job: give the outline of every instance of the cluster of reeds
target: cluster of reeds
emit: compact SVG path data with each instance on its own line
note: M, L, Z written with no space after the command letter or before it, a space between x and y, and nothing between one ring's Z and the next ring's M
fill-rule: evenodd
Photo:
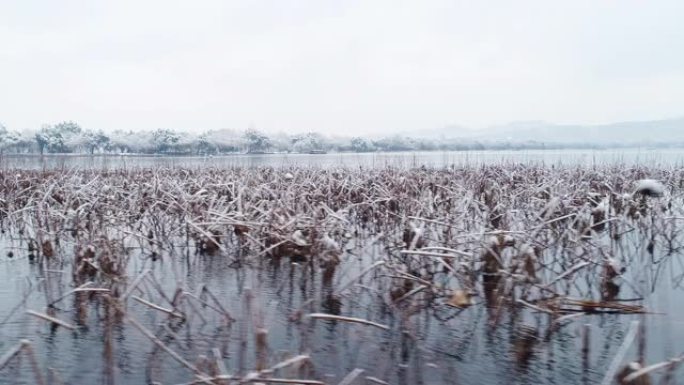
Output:
M537 315L535 325L521 325L516 356L524 362L535 345L551 337L561 326L583 314L609 313L628 314L649 312L642 302L649 289L636 281L644 265L674 257L682 248L684 170L613 166L591 168L501 165L436 169L319 169L311 168L151 169L59 171L4 170L0 175L0 226L5 236L20 242L7 258L24 258L46 269L68 266L70 291L57 297L47 294L44 309L31 309L31 314L56 327L76 328L86 326L89 312L97 312L105 330L106 358L117 345L107 334L115 324L128 324L150 339L154 355L166 353L195 376L192 383L225 383L268 382L307 384L323 383L311 369L313 340L282 361L268 354L268 327L260 313L258 294L250 291L237 300L244 305L239 313L227 310L232 299L220 298L206 285L190 290L178 273L176 287L161 285L150 271L134 272L130 267L131 258L172 266L199 258L226 259L236 266L261 266L265 262L296 265L321 282L322 294L294 304L289 322L342 322L413 336L417 333L412 316L438 308L452 310L451 318L474 304L487 307L489 325L495 327L507 314L529 311ZM244 350L254 351L253 359L242 358L233 374L226 369L227 352L219 343L192 357L175 352L167 342L192 319L237 331ZM165 321L151 328L128 310L133 302L160 313ZM657 179L665 185L664 197L650 197L635 191L638 179ZM376 372L364 377L359 368L339 382L385 383ZM355 302L379 311L345 315L342 303ZM0 368L31 343L25 341L0 363ZM297 373L300 378L277 378L282 373ZM70 296L73 307L57 306ZM655 369L673 368L677 361ZM43 377L35 362L36 379Z

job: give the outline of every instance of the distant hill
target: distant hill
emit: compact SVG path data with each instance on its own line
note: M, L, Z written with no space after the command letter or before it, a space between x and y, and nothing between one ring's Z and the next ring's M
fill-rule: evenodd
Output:
M578 143L619 144L684 142L684 117L675 119L624 122L600 125L585 125L557 124L540 121L531 121L515 122L503 125L493 126L480 130L471 129L459 126L450 126L439 129L425 131L418 135L434 138L440 137L444 138L495 141L529 141L563 143Z

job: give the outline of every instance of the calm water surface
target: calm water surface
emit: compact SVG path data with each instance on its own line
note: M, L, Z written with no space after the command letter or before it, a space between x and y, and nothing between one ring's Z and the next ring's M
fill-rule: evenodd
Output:
M672 166L684 164L684 150L680 149L655 150L651 149L621 149L617 150L530 150L508 151L418 152L374 153L289 154L235 155L194 157L190 156L93 156L73 155L19 156L11 155L0 158L0 167L33 169L50 168L106 168L166 166L175 167L259 167L263 166L274 167L304 166L319 167L417 167L421 166L438 167L453 165L506 164L512 163L562 165L641 164L651 166Z
M188 321L173 328L173 334L166 329L166 315L130 300L128 313L149 327L174 350L189 358L221 347L229 373L243 373L255 365L251 330L246 350L242 348L241 329L262 322L268 328L269 362L273 363L302 352L309 352L313 358L314 376L334 384L356 367L365 369L367 374L395 384L590 384L600 382L623 339L632 319L646 324L646 360L651 363L663 361L681 353L684 339L683 272L681 255L667 256L660 264L643 263L643 269L629 268L620 298L644 297L644 306L658 314L644 315L612 314L586 315L565 324L546 341L542 335L547 325L547 317L523 308L515 312L505 312L496 326L491 326L491 311L476 297L476 305L463 310L440 306L419 312L404 322L386 308L377 306L377 294L362 287L354 288L336 304L326 304L326 285L318 275L307 274L298 264L265 262L258 266L236 266L224 257L191 256L188 261L181 257L155 261L142 255L132 258L129 268L131 278L148 268L170 297L180 281L185 290L192 292L204 284L217 295L235 318L244 319L245 299L249 291L253 296L253 307L259 309L261 319L224 326L218 313L204 309L202 318L189 312ZM25 337L31 341L43 367L54 368L67 384L119 383L124 384L160 383L173 384L191 381L191 374L129 324L115 323L113 333L115 344L113 357L108 358L103 340L103 313L90 308L85 324L74 331L52 328L45 322L26 314L26 309L44 311L48 298L56 298L72 289L69 264L53 263L46 270L29 261L22 241L4 238L1 249L17 253L13 258L2 257L0 264L0 350L5 352ZM381 321L391 327L392 331L339 322L306 320L294 323L290 318L308 298L320 303L321 311ZM386 253L381 247L366 247L346 254L334 279L335 285L344 284L372 261ZM21 364L9 364L0 380L4 384L30 384L34 381L25 359ZM71 295L56 305L56 316L72 323L74 299ZM586 323L591 334L589 361L586 367L581 354L581 333ZM529 327L541 331L532 341L521 335ZM148 286L145 290L157 303L164 304L163 298ZM636 356L636 342L629 351L628 358ZM521 354L521 344L527 344L528 354ZM680 369L677 383L683 382ZM113 375L106 368L114 366Z

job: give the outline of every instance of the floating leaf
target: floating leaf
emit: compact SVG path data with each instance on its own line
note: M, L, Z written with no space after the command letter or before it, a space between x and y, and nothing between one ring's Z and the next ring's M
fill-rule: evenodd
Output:
M447 304L451 306L458 307L467 307L472 305L471 297L469 293L463 290L456 290L452 295Z

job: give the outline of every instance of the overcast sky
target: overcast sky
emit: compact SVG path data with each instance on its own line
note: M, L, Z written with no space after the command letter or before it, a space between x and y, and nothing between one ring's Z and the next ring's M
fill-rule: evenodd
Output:
M0 0L0 121L10 129L37 128L46 123L72 119L87 128L111 130L169 128L195 130L226 128L243 129L251 125L271 131L315 131L345 134L409 132L455 124L480 127L520 120L544 120L562 123L598 123L684 116L684 1L624 0L521 1L389 0L332 1L318 0L173 1L167 0L66 1Z

